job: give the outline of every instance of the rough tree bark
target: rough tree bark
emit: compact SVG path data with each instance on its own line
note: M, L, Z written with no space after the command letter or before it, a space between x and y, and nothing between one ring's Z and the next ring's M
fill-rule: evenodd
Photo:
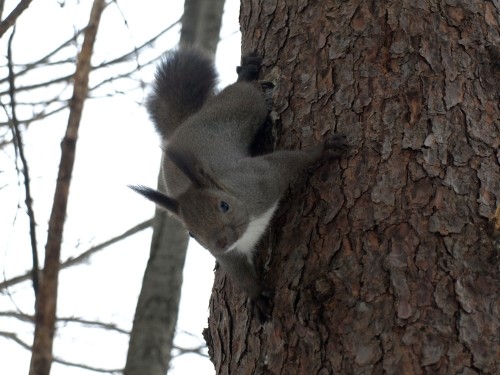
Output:
M221 269L217 273L210 305L209 327L206 336L217 374L498 374L500 363L500 256L485 233L488 219L500 202L499 15L499 2L471 0L439 1L316 1L255 0L242 2L240 18L244 51L256 50L264 56L266 78L275 81L274 108L280 133L277 148L299 148L321 140L325 134L334 130L347 135L352 148L340 162L328 163L292 187L275 218L271 234L262 246L259 261L265 266L264 279L276 292L272 320L262 327L250 314L243 295L233 288Z
M154 218L153 235L150 250L150 257L144 275L143 282L136 309L124 373L124 375L163 375L168 372L179 308L179 304L183 279L183 270L188 242L188 235L181 223L162 210L156 210ZM208 0L203 2L203 6L199 6L200 0L186 0L182 20L181 45L195 45L201 47L211 55L215 56L220 31L224 0ZM158 189L165 192L161 172L158 179Z

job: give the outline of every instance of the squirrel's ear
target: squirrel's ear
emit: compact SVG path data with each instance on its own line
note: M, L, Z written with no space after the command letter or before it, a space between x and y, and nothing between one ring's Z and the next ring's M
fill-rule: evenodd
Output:
M180 214L179 213L179 205L178 201L174 199L169 197L158 191L144 186L138 185L129 185L129 188L140 194L146 198L156 203L156 205L169 211L176 215Z
M198 188L206 188L215 187L221 190L225 190L224 188L208 170L203 165L201 161L190 152L182 151L171 147L166 150L167 157L182 171L182 173L190 179L194 186Z

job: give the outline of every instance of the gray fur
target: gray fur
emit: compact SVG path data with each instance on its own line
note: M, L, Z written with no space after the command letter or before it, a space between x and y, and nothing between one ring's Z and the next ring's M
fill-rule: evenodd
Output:
M156 129L162 138L168 138L177 127L189 116L200 109L208 97L214 94L214 90L217 83L217 74L210 58L199 51L189 48L178 51L171 51L166 53L157 69L153 86L153 91L146 102L146 106L151 116Z
M285 190L296 180L300 172L320 160L338 156L345 147L343 136L332 135L325 143L306 150L283 150L264 155L252 157L249 149L257 131L268 117L268 106L258 84L249 81L257 78L261 59L254 55L245 58L238 71L239 79L216 95L212 95L216 79L212 63L195 50L180 50L169 54L158 69L153 92L148 101L147 107L164 144L163 170L167 195L139 186L135 190L169 211L181 220L196 240L213 254L235 283L260 305L260 318L269 316L269 311L258 300L264 296L253 263L253 252ZM245 235L245 240L237 242L248 244L249 248L233 248L235 243ZM251 222L256 235L246 232Z

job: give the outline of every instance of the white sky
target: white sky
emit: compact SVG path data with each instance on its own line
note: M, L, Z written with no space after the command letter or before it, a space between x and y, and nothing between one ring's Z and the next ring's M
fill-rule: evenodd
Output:
M128 189L126 184L143 184L155 187L160 157L159 141L141 103L147 91L137 90L105 98L88 100L85 104L77 148L77 154L69 201L62 254L64 260L117 235L152 216L154 207ZM130 330L149 250L151 232L150 228L91 257L89 263L61 271L58 308L58 316L82 318L115 324L119 327ZM120 11L113 3L104 11L93 59L94 64L114 58L147 40L180 17L183 9L183 1L148 0L144 1L118 0ZM35 0L19 20L13 48L15 63L25 63L38 59L73 34L75 25L80 28L86 25L92 1L67 0L62 8L56 0ZM0 280L22 274L31 268L31 250L24 204L24 190L16 173L13 147L8 147L0 151ZM30 169L40 257L42 262L47 228L60 154L59 144L66 128L68 112L64 111L46 120L35 123L24 134L25 149ZM214 260L207 251L190 245L186 266L177 332L188 331L196 336L178 334L175 341L178 346L197 346L203 342L201 331L207 325L208 301L212 285ZM70 323L59 326L55 343L54 355L65 360L110 369L123 368L128 344L128 336ZM217 59L223 87L236 79L235 66L239 63L240 40L238 20L239 0L227 0ZM12 341L0 336L0 375L28 374L30 353ZM0 295L0 312L17 311L32 314L34 301L31 283L25 282ZM215 372L209 360L196 355L184 355L173 360L171 374L209 374ZM33 325L0 315L0 332L14 332L27 343L32 344ZM145 60L173 46L178 40L179 27L161 38L144 56ZM96 372L55 364L52 369L52 375L88 375ZM27 76L17 81L18 85L45 81L56 71L52 70ZM6 65L6 43L8 34L0 40L1 66ZM153 71L152 66L137 73L147 82L152 81ZM116 92L130 88L130 82L122 81L112 85ZM4 18L19 1L6 0ZM73 73L75 66L57 67L57 74ZM36 90L16 97L20 102L29 95L37 95ZM99 81L99 72L91 76L91 84ZM0 122L7 121L3 108L0 112ZM3 68L0 77L7 75Z

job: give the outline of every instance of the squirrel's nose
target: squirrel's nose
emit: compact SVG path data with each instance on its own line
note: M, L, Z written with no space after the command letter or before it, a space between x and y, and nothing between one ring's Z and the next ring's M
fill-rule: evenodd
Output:
M220 249L225 249L227 247L228 241L227 237L223 236L225 237L218 238L216 242L216 246Z

